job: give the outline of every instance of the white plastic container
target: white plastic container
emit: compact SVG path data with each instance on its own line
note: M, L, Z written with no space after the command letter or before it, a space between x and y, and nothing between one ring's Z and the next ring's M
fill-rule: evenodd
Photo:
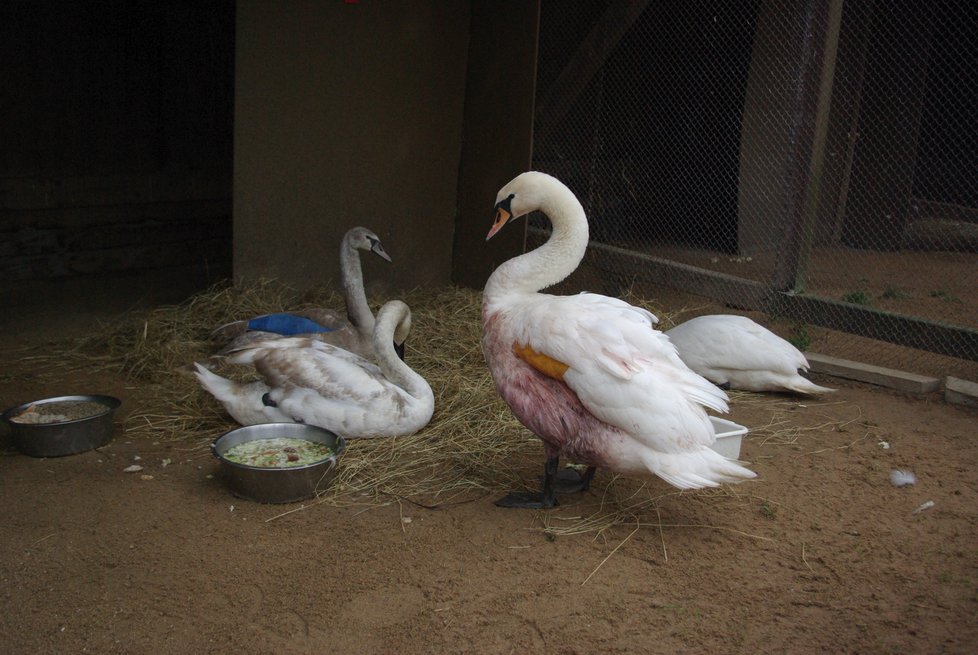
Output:
M738 459L740 454L741 445L743 436L748 432L747 427L738 424L726 419L710 416L710 419L713 424L716 435L716 442L710 447L722 455L732 459Z

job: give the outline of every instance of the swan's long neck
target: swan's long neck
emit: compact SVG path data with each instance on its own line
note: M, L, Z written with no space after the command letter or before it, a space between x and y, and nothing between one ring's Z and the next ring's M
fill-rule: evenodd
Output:
M422 376L411 369L405 362L400 359L394 349L394 336L397 326L407 317L409 310L402 302L397 309L392 309L385 306L378 317L373 336L373 342L375 354L375 362L390 382L405 390L411 396L420 400L433 400L433 390Z
M549 184L538 208L551 220L552 234L543 245L529 252L504 262L491 275L485 287L485 296L492 297L513 293L534 293L558 283L575 271L585 254L589 237L587 220L583 207L571 191L560 183Z
M359 251L345 238L341 250L341 271L342 283L344 288L348 320L363 334L372 334L375 324L375 318L370 309L365 292Z

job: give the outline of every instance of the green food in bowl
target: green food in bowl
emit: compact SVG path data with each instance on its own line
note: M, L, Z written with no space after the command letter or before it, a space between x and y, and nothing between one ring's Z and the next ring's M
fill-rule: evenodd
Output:
M333 456L333 450L325 444L300 438L271 438L246 441L230 448L223 453L223 457L232 462L248 466L264 468L283 468L304 466L316 463Z

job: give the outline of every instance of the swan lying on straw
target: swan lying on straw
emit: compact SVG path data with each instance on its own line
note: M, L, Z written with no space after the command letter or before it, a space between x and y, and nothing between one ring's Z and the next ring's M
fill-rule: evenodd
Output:
M389 436L412 434L429 423L434 409L434 394L425 379L405 364L395 351L394 343L403 344L411 328L410 310L405 303L395 300L385 304L378 313L373 338L376 363L333 345L305 337L286 337L249 343L228 353L229 363L252 365L261 377L259 381L239 383L218 376L200 364L195 364L197 377L203 387L222 403L230 415L242 425L273 422L294 422L311 424L328 429L346 438Z

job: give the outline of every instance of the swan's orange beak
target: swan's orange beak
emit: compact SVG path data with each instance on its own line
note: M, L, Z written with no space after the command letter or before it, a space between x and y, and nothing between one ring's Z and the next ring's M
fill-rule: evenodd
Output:
M497 203L495 207L496 214L496 218L494 223L486 237L486 241L492 238L507 222L513 218L511 203L515 194L511 194Z
M487 241L493 237L512 217L512 214L502 207L497 207L496 212L496 219L486 237Z

